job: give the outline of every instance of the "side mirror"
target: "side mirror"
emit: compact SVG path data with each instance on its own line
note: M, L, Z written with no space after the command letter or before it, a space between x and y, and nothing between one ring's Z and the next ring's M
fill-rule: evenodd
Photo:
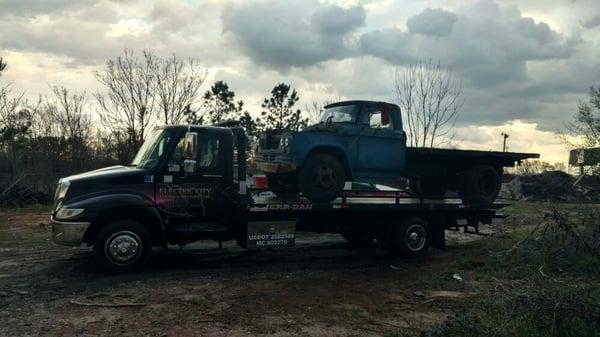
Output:
M184 147L184 159L190 159L195 160L196 158L197 142L198 137L196 132L187 132L185 136Z
M187 132L185 136L184 147L184 173L195 173L196 169L196 158L197 150L198 134L195 132Z

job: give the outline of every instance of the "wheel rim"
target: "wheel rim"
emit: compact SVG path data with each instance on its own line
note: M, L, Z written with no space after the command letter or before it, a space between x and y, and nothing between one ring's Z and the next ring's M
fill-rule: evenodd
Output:
M488 175L481 178L479 184L479 188L482 193L486 195L489 195L493 193L495 189L494 178Z
M313 185L317 191L329 191L335 187L335 173L332 167L323 165L316 167L313 171Z
M138 235L130 231L119 231L110 236L105 245L105 252L112 262L119 265L127 265L136 261L139 257L142 250L141 241Z
M414 225L409 226L406 232L406 242L407 248L413 251L418 251L422 249L425 245L427 237L427 233L425 229L422 225L416 224L412 224Z

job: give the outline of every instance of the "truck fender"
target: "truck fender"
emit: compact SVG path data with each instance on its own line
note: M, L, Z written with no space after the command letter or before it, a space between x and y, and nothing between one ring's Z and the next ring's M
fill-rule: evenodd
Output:
M96 234L102 226L114 220L128 219L137 221L149 230L155 244L162 244L165 240L165 236L166 230L161 215L154 205L154 201L145 196L128 193L122 193L118 194L113 194L97 196L78 202L69 207L85 208L92 224L84 237L84 242L93 243Z

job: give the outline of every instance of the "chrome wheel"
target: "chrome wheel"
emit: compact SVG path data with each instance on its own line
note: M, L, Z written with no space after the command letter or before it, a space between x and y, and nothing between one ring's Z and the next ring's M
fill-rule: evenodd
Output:
M138 235L130 231L120 231L111 235L106 242L105 249L106 256L109 257L112 262L119 265L125 265L133 263L140 257L142 249L141 241Z
M422 225L418 224L413 224L408 227L406 231L406 245L409 250L417 252L421 250L425 245L427 238L427 231Z

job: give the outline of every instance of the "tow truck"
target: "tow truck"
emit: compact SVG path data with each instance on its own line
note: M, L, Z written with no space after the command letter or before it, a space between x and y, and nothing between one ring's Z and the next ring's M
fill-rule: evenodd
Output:
M301 195L285 198L263 189L251 188L248 181L246 151L247 139L243 128L234 123L217 126L177 125L164 126L153 129L129 166L113 166L59 179L52 214L52 237L57 244L71 246L89 245L93 248L94 257L99 266L110 272L129 272L143 268L150 260L153 247L167 247L171 245L183 245L200 240L213 240L221 242L235 240L239 246L249 249L256 249L294 246L296 232L339 233L353 245L367 244L376 240L388 246L392 252L414 257L425 254L430 246L443 249L445 245L445 230L463 227L477 231L481 223L489 224L505 204L499 203L476 204L450 198L430 200L403 190L359 190L353 189L345 190L334 201L325 203L312 202Z

